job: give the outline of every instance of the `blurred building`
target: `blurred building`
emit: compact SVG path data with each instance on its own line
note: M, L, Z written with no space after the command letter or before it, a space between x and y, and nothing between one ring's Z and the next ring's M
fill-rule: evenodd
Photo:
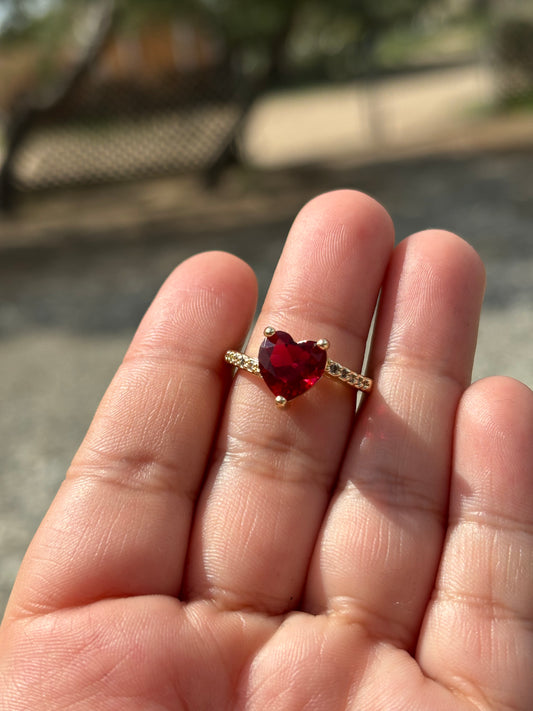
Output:
M105 84L130 84L132 89L140 84L147 86L151 84L156 86L166 77L180 75L184 76L206 72L219 65L224 55L224 48L219 40L200 28L182 20L169 23L144 26L135 31L112 35L88 73L87 82L94 87ZM47 65L49 76L44 79L52 82L66 70L72 61L76 48L66 41L49 57L43 56L43 50L33 42L12 43L0 49L0 110L6 111L25 95L37 90L43 84L43 65Z
M94 68L93 76L104 80L128 79L147 82L157 80L162 76L174 73L187 73L203 71L217 65L223 56L222 44L197 26L186 24L181 20L170 23L142 27L134 33L113 37L100 57Z

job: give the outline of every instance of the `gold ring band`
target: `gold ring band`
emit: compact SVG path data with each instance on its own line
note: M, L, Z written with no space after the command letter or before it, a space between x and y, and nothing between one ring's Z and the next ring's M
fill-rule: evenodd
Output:
M323 373L332 378L347 384L357 390L367 393L371 391L373 384L372 379L343 366L339 363L326 357L325 351L329 348L329 343L325 338L317 341L296 342L286 333L267 326L264 332L265 338L259 350L259 357L255 358L235 350L228 350L225 354L225 361L229 364L252 374L261 376L276 397L276 403L280 406L286 405L287 401L303 393L318 381Z

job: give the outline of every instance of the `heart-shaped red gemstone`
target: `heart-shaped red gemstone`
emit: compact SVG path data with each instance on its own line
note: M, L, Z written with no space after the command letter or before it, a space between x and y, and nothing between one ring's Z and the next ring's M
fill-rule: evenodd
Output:
M289 401L309 390L321 377L326 366L327 358L325 350L319 347L315 341L309 341L295 342L288 333L275 330L274 334L265 338L260 347L258 357L260 372L266 384L275 396L280 396Z

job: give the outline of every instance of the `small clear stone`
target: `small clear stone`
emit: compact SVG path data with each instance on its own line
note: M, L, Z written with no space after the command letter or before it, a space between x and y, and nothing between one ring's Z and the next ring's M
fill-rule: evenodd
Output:
M328 366L328 370L330 374L334 375L338 375L340 371L340 365L335 362L330 361Z

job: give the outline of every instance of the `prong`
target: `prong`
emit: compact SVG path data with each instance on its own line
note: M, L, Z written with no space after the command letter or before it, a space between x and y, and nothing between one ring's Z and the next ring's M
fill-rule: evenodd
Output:
M317 341L317 346L323 350L327 351L330 346L330 344L328 340L323 338Z
M275 399L276 405L280 408L284 408L287 404L287 399L282 396L277 396Z
M268 338L274 335L276 331L272 326L267 326L264 330L264 335L267 339Z

